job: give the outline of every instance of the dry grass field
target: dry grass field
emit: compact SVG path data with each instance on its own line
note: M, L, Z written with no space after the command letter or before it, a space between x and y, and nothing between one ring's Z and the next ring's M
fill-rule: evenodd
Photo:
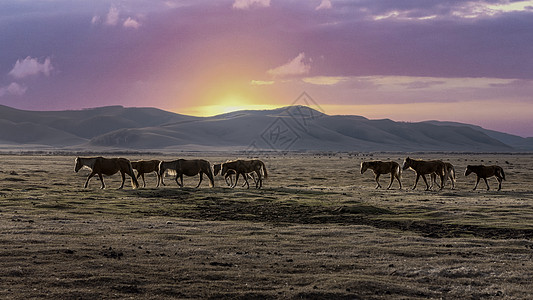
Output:
M192 299L442 299L532 299L533 292L533 155L455 154L410 155L414 158L439 158L453 163L458 171L456 190L424 191L423 181L413 192L414 171L403 171L404 189L399 190L396 181L392 190L376 189L372 172L360 174L359 167L361 160L390 159L402 163L405 154L354 156L337 154L328 156L302 155L262 157L270 173L263 189L227 188L220 176L216 178L217 187L209 188L207 180L196 190L197 178L185 178L185 188L179 189L170 178L166 178L167 187L155 188L155 174L147 175L147 188L132 190L128 180L125 190L116 190L120 183L119 174L105 178L108 188L102 191L97 177L92 179L88 189L82 189L88 170L74 172L74 156L0 156L0 298L5 299L162 299L169 298ZM507 173L502 190L498 192L495 178L488 179L492 190L486 191L483 181L474 192L475 175L463 176L466 164L500 164ZM187 154L218 163L234 156L207 156ZM169 157L130 156L130 159L148 158L173 159ZM381 178L382 185L388 186L388 175Z

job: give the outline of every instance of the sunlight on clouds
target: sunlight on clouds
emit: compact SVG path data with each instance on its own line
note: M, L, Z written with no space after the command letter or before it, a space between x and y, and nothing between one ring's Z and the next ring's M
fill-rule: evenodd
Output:
M253 7L269 7L270 5L270 0L236 0L233 4L233 8L236 9L247 9Z
M314 9L316 10L327 9L331 9L332 7L332 5L331 0L322 0L320 4Z
M274 81L269 81L255 80L251 80L250 84L253 86L259 86L272 85L276 82Z
M312 62L309 58L306 63L305 57L305 53L303 52L297 55L296 57L285 64L269 70L267 72L270 76L278 77L300 75L304 75L310 72L311 67L310 63Z
M123 25L124 27L129 28L137 29L142 25L137 21L135 20L130 17L129 17L124 21Z
M349 79L349 77L333 76L316 76L314 77L307 77L302 79L304 82L316 85L334 85L340 82L343 82Z
M0 97L4 96L5 95L9 95L22 96L27 91L27 87L19 84L15 82L13 82L7 86L3 87L0 87Z
M45 62L40 63L37 58L33 58L29 56L22 60L17 60L14 67L8 74L18 79L23 78L28 76L37 75L41 73L45 75L45 76L49 76L53 68L51 63L51 59L48 57L43 61Z
M509 2L505 3L491 4L483 2L468 3L452 13L455 16L465 18L474 18L486 16L492 16L497 15L503 13L515 12L520 11L533 11L533 1L520 1L516 2Z

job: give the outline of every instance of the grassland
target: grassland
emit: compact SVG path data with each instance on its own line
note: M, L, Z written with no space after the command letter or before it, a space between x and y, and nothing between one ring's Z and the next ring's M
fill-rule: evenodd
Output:
M147 188L115 190L120 184L119 175L105 178L108 188L100 191L98 179L93 178L87 190L82 187L88 172L74 173L73 156L0 156L0 295L1 299L108 299L221 298L244 299L428 299L525 299L533 297L533 155L443 154L415 156L439 158L452 162L458 171L456 190L424 191L423 183L413 192L414 173L408 169L403 174L404 189L399 190L396 181L392 190L376 189L372 173L359 174L359 165L362 160L389 159L401 162L403 154L353 156L337 155L299 155L262 157L270 173L264 189L226 188L221 177L216 180L217 187L209 188L206 181L196 190L197 178L185 178L185 189L172 185L155 189L155 175L147 175ZM496 181L493 177L489 182L494 190L486 191L482 182L477 191L471 191L476 178L462 176L466 164L499 164L505 169L507 178L501 192L496 192ZM232 157L220 155L206 158L215 163ZM390 180L386 176L381 179L384 186ZM131 155L130 159L151 158Z

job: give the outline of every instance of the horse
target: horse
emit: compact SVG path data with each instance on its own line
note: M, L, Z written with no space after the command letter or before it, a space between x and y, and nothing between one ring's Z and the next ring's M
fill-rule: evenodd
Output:
M157 183L156 187L159 187L160 184L159 167L160 160L141 160L137 161L133 161L131 162L133 169L137 170L137 174L138 173L136 178L142 177L143 181L143 187L146 187L144 174L147 173L155 172L157 176Z
M224 177L225 181L228 186L232 186L233 184L233 179L232 175L236 175L236 171L232 170L228 170L228 171ZM214 164L213 166L214 172L214 174L216 177L221 170L223 164ZM255 173L246 173L247 179L252 179L254 182L254 184L257 184L257 180L254 174ZM246 181L242 186L243 188L246 184ZM229 183L228 181L229 178Z
M377 184L375 188L380 188L382 187L379 182L380 175L385 174L390 174L391 175L390 179L390 183L387 189L390 189L392 185L395 178L396 178L400 185L400 189L402 188L401 179L401 170L400 166L397 162L391 161L384 162L375 160L377 161L367 161L361 163L361 174L364 174L368 168L369 169L373 170L375 176L375 180Z
M446 168L447 177L444 179L446 180L449 178L451 182L452 186L452 189L455 189L456 178L456 174L454 166L452 164L448 162L444 162L444 164ZM430 190L433 186L433 184L435 184L440 187L440 185L436 182L436 178L437 174L435 173L433 173L429 176L431 176L431 183Z
M246 174L254 172L257 176L256 188L262 188L263 177L264 176L265 180L268 176L267 170L265 164L260 160L236 160L232 161L228 161L221 164L221 175L225 176L227 174L232 171L236 173L236 178L234 184L230 187L234 188L238 181L240 175L242 175L248 188L249 188L249 185Z
M133 188L138 188L139 184L135 176L131 163L128 159L122 158L115 158L93 157L77 157L75 160L75 170L76 174L83 166L87 167L92 170L85 183L84 188L88 187L89 180L95 175L98 174L102 185L100 189L105 189L105 184L102 175L110 176L120 171L122 178L122 182L119 188L120 189L124 188L125 178L125 174L128 174L131 178L131 183Z
M210 181L210 187L214 187L214 179L210 164L208 161L200 159L189 160L181 159L176 160L167 162L161 161L159 165L159 174L161 182L164 185L163 177L166 171L167 172L172 175L176 175L175 180L179 187L183 187L183 175L191 176L200 175L200 179L198 185L195 187L198 188L203 180L203 174L206 174ZM180 178L181 184L178 182L178 178Z
M422 177L426 185L426 190L429 190L430 188L426 179L425 175L434 173L441 178L441 183L440 190L444 189L445 182L445 178L448 176L444 162L438 160L424 161L426 160L412 159L408 157L404 160L402 169L405 170L409 168L413 169L416 173L416 180L414 185L412 189L414 190L416 187L420 177Z
M489 184L488 183L487 178L495 176L499 183L498 191L502 190L501 189L502 181L505 180L505 174L502 167L495 165L490 166L478 165L468 165L465 171L465 177L472 173L476 173L477 177L476 183L473 189L475 191L477 187L481 178L483 178L485 182L487 187L487 191L490 190Z

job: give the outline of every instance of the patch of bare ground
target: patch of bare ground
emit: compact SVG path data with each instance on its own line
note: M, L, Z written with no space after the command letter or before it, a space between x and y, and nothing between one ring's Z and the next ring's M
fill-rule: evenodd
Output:
M148 189L114 190L120 183L118 175L106 178L107 190L100 190L98 180L92 179L89 190L81 188L88 173L73 173L73 157L51 156L1 156L0 183L0 298L5 299L177 299L454 299L525 299L533 297L533 240L532 171L528 167L533 157L524 155L447 155L439 158L451 161L458 170L457 189L440 191L408 190L375 190L372 174L358 174L359 162L364 159L391 159L400 161L402 155L350 156L345 154L325 157L309 156L264 157L270 175L265 189L225 188L221 178L217 178L217 187L193 189L197 178L186 178L184 190L173 186L155 189L155 176L147 176ZM501 192L471 191L474 179L460 175L466 164L481 161L503 165L508 177ZM413 174L406 170L402 177L405 187L413 183ZM210 157L212 163L233 157ZM321 174L315 174L316 166L321 166Z

